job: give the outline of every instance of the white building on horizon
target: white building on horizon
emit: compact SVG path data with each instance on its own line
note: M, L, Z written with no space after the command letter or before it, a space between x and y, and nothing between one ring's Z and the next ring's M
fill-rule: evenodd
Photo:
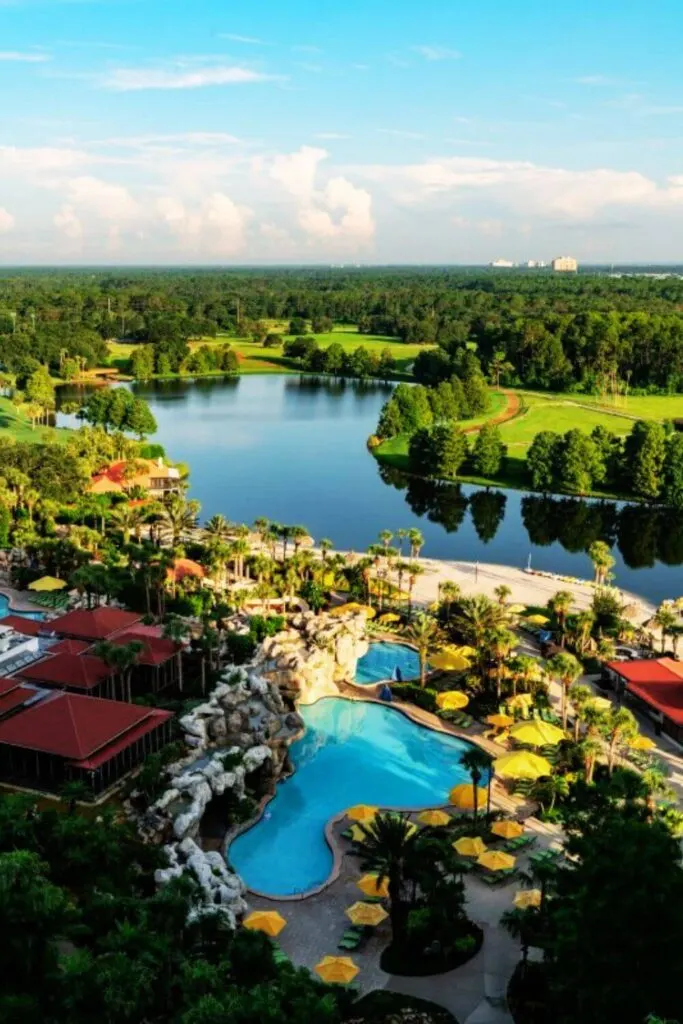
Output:
M553 259L551 263L553 272L574 273L578 272L578 262L574 257L566 256L562 256Z
M492 261L489 265L491 268L500 269L508 269L513 268L517 265L513 261L502 259L497 259Z

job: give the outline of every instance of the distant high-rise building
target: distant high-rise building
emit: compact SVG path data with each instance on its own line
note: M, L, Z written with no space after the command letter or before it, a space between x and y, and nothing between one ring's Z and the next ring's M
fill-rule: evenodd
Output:
M526 267L529 269L541 269L546 267L546 263L542 260L537 260L531 259L526 261Z
M562 256L552 260L552 270L555 272L565 272L576 273L578 269L578 263L575 258L567 256Z

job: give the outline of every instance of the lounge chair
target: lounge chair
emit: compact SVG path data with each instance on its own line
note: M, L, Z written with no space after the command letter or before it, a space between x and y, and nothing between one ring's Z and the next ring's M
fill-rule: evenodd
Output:
M344 932L338 944L338 948L347 951L354 951L359 947L363 939L363 935L356 930L350 928Z

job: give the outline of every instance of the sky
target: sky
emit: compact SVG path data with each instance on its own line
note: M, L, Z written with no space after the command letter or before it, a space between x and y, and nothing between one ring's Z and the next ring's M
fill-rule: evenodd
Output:
M259 0L0 0L0 264L271 264L484 263L497 258L525 261L568 254L584 262L683 261L683 63L680 57L682 0L578 0L562 5L542 0L425 0L334 0Z

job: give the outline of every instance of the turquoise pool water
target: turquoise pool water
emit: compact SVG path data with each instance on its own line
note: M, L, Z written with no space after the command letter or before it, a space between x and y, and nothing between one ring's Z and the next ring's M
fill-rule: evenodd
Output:
M417 652L404 644L387 642L371 643L368 653L358 661L355 682L360 685L368 685L376 683L382 680L391 680L397 665L400 670L403 680L413 679L419 676L419 658Z
M227 858L249 888L274 896L294 895L324 883L333 868L333 856L324 836L324 825L332 816L359 802L390 807L429 807L446 804L450 787L470 778L458 762L470 745L449 735L418 726L399 711L386 706L331 697L299 709L307 727L304 736L289 749L296 770L293 776L278 784L276 796L269 803L262 819L230 844Z
M42 612L22 611L13 611L10 607L10 602L6 595L0 593L0 620L10 614L14 614L26 618L38 620L42 620L44 616Z

